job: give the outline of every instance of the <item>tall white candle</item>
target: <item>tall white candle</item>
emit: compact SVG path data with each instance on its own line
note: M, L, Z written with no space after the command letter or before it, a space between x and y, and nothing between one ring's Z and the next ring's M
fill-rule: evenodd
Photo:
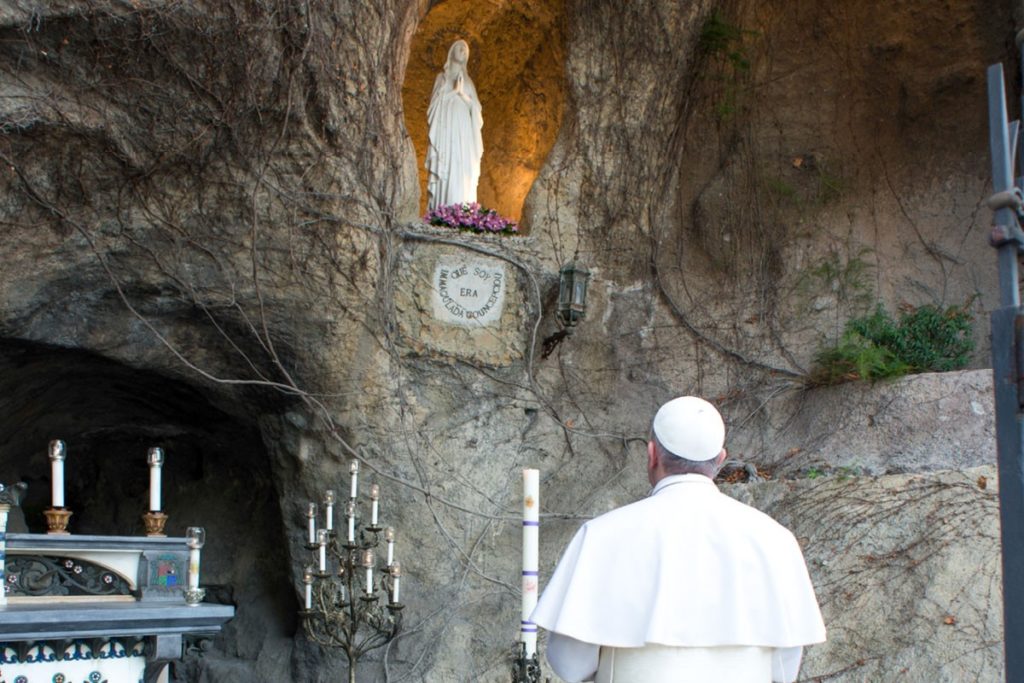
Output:
M305 585L304 605L306 610L310 610L312 606L312 594L313 572L313 566L306 566L303 575L303 581Z
M392 564L390 569L392 577L392 583L391 602L395 604L399 603L400 595L400 580L401 572L400 563L396 561Z
M535 469L523 469L523 488L522 587L521 639L525 646L525 656L532 657L536 652L537 626L529 619L537 603L539 574L538 570L539 510L539 471Z
M370 488L371 510L371 526L376 527L378 520L380 486L374 483Z
M200 562L200 548L191 548L189 552L189 587L196 590L199 586Z
M319 571L322 573L326 572L326 547L328 539L328 533L326 529L320 529L318 532L319 554Z
M317 512L317 503L310 502L307 509L308 527L308 532L309 544L312 545L316 543L316 525L315 520Z
M161 477L162 465L164 461L164 453L162 449L158 447L148 449L148 461L150 468L150 480L149 503L151 512L159 512L161 509Z
M347 540L350 544L354 542L355 532L355 502L350 500L346 507L347 527Z
M386 566L390 567L393 565L394 557L395 530L391 527L387 527L384 532L384 536L387 544L387 559Z
M325 491L324 503L325 505L325 525L327 530L329 531L333 530L333 508L335 501L335 492L331 488Z
M188 584L190 589L198 589L199 585L200 567L200 550L205 543L205 530L200 527L189 527L186 532L186 543L189 548L189 569Z
M363 564L366 571L366 595L373 595L373 574L374 554L372 550L365 550L363 554Z
M66 455L66 450L64 442L60 440L52 440L49 445L49 456L51 464L52 508L63 508L65 503L64 496L64 462Z
M351 483L350 498L354 499L357 497L358 485L359 460L352 460L350 464Z

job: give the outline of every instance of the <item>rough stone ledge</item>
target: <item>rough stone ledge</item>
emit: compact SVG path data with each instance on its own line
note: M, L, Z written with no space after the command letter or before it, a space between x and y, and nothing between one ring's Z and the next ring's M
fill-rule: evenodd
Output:
M762 450L778 477L800 478L810 472L875 475L890 473L969 468L996 462L993 385L991 369L911 375L894 381L872 383L858 382L811 390L802 394L790 420L771 434Z

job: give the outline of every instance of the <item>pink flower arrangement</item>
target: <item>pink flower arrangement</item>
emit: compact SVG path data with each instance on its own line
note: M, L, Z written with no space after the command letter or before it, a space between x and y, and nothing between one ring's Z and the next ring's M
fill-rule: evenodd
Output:
M449 227L455 229L477 233L510 235L518 233L518 227L516 223L499 215L496 211L484 207L475 202L442 206L429 211L422 219L431 225Z

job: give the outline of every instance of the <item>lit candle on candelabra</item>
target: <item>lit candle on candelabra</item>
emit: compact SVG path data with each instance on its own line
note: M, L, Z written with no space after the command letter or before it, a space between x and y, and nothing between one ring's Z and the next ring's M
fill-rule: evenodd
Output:
M316 543L316 524L315 520L317 513L317 504L313 502L309 502L307 507L308 529L308 536L309 544L312 545Z
M358 485L359 460L352 460L350 464L351 483L350 498L354 499L357 497Z
M390 567L393 563L394 553L395 531L391 526L384 529L384 537L387 544L387 559L386 566Z
M347 540L349 543L353 543L355 539L355 504L354 500L350 500L346 506L347 526Z
M303 580L305 587L304 603L306 611L312 609L312 587L314 570L312 566L306 566L303 575Z
M49 444L49 457L51 464L52 508L64 508L64 463L66 456L66 450L65 443L60 440L52 440Z
M538 582L539 578L538 565L539 507L539 471L535 469L523 469L523 521L522 554L523 566L522 577L521 632L521 640L524 645L524 651L527 658L533 657L536 653L537 627L530 619L538 599Z
M319 569L320 573L326 573L326 548L329 536L327 529L321 529L317 532L319 549L318 551L319 555Z
M157 447L149 448L147 458L150 469L150 485L149 498L150 512L161 512L161 479L162 465L164 462L164 453L162 448Z
M392 579L391 590L391 604L399 604L400 586L400 581L401 571L400 562L396 561L390 564L390 571Z
M370 488L371 510L371 526L376 527L378 520L380 489L379 485L373 484Z
M361 652L378 647L394 639L401 629L404 605L399 602L401 569L394 559L394 528L383 529L379 506L381 487L368 482L363 488L373 507L363 508L358 496L358 473L360 462L352 461L350 469L352 475L351 498L345 499L343 489L339 498L328 491L320 503L325 508L329 505L342 506L337 512L345 515L345 520L338 519L339 527L333 531L323 528L316 530L317 543L307 546L308 565L301 574L300 605L298 612L307 636L319 645L342 649L351 656L349 678L355 680L356 660ZM382 530L387 542L388 569L377 563L383 558ZM311 504L308 508L310 520L319 519L320 508ZM299 530L300 535L305 536L305 530ZM378 568L383 574L373 574Z
M366 572L366 594L370 597L373 593L373 576L374 554L372 549L368 549L363 552L362 562Z
M326 523L325 525L327 530L329 531L333 530L333 508L335 501L335 490L329 489L325 491L324 499Z
M188 527L186 534L186 544L189 548L189 569L188 584L190 589L195 590L199 588L200 560L200 551L205 543L205 530L201 527Z

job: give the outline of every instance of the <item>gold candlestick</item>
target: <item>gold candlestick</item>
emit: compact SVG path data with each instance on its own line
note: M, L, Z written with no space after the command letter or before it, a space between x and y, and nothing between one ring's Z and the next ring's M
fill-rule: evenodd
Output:
M148 512L142 515L146 531L146 536L151 537L165 537L164 529L168 517L165 513L159 512Z
M48 534L59 535L66 535L70 533L67 530L69 520L73 513L65 508L52 508L52 507L43 511L46 519Z

